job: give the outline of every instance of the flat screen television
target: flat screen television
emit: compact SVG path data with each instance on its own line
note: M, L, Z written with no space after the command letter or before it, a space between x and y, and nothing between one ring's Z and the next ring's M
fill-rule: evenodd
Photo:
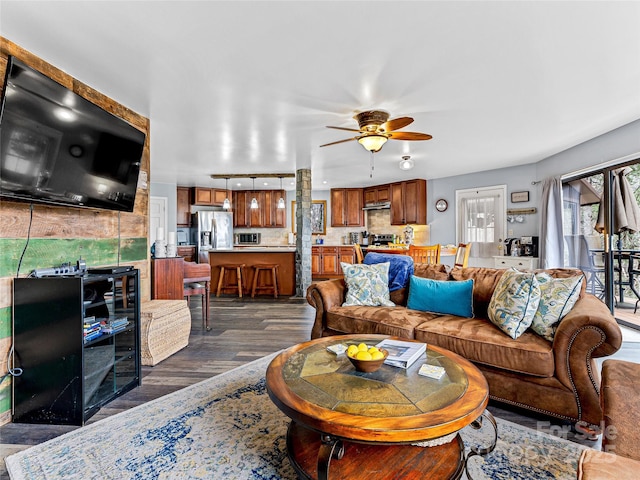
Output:
M13 57L9 57L0 112L0 196L16 200L133 212L139 172L145 139L145 134L123 120L104 110Z

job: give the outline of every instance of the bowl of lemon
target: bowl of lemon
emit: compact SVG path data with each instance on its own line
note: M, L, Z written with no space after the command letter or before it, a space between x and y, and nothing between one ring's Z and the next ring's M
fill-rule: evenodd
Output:
M346 352L346 356L355 367L357 371L367 373L375 372L381 367L388 355L388 351L384 349L380 349L375 346L369 346L364 343L354 344L349 345Z

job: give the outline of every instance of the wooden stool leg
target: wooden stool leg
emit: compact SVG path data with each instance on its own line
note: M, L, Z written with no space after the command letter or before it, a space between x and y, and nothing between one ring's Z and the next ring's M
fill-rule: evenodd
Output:
M241 267L237 267L237 282L238 294L241 299L243 296L242 274L242 269Z
M277 274L277 267L273 267L271 271L272 271L272 280L274 292L274 298L278 298L278 293Z
M254 274L251 291L251 297L254 298L256 293L258 278L260 272L260 268L254 268Z
M219 279L218 283L216 296L219 297L220 295L223 283L223 281L225 273L225 267L223 266L220 267Z
M210 330L209 320L210 298L210 282L206 280L205 285L205 292L206 292L204 300L204 306L203 317L205 324L205 329Z

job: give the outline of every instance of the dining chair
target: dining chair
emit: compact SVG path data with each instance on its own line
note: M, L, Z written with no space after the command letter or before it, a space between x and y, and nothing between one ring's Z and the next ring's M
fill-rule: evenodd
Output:
M364 257L364 255L361 246L358 244L354 244L355 255L356 263L359 264L363 263Z
M584 235L565 235L565 244L567 248L569 260L569 266L578 268L584 272L587 283L587 288L593 295L597 295L600 299L604 298L605 292L604 284L599 275L604 275L605 271L604 266L595 260L595 255L599 253L591 250Z
M640 301L640 294L637 290L635 286L635 278L640 276L640 255L631 253L629 256L628 274L629 278L629 285L632 291L637 298L634 309L634 315L638 309Z
M467 267L470 253L471 243L459 243L456 252L454 263L454 267Z
M184 262L183 285L183 296L186 297L188 304L192 295L202 295L202 305L203 325L206 330L210 330L209 319L210 297L211 265L207 263Z
M435 245L427 246L418 246L410 245L408 252L409 256L411 256L415 263L438 264L440 263L440 243Z

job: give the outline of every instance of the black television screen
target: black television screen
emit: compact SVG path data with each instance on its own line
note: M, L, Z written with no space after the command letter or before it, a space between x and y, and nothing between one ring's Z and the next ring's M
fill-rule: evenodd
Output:
M123 120L104 110L13 57L9 57L0 114L0 195L18 200L125 211L133 210L145 134Z

